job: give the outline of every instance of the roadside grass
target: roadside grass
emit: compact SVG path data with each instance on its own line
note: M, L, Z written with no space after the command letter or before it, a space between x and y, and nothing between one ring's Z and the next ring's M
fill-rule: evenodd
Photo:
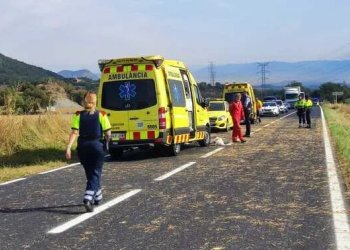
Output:
M5 181L30 175L57 167L59 167L67 164L64 155L64 150L67 142L70 129L70 115L60 114L46 114L44 115L22 116L0 116L0 183ZM76 157L73 161L77 161Z
M350 190L350 129L350 105L346 104L336 104L338 105L331 104L327 104L323 106L328 126L330 130L331 136L335 145L337 157L340 163L342 170L344 174L348 190Z

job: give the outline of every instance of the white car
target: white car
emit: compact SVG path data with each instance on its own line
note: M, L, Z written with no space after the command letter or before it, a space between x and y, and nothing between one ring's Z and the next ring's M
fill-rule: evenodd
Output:
M264 102L261 109L261 116L266 116L268 115L277 116L281 113L280 112L279 108L276 102Z
M288 108L287 108L282 100L277 100L274 102L276 102L279 108L280 113L283 113L288 112Z
M288 113L288 109L292 109L292 108L290 104L291 103L285 102L284 103L285 107L286 105L287 111Z

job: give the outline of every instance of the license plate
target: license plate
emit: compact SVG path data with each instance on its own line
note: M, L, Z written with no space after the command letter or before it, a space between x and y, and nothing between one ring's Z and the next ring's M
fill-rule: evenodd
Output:
M112 133L112 139L121 140L125 139L125 133Z

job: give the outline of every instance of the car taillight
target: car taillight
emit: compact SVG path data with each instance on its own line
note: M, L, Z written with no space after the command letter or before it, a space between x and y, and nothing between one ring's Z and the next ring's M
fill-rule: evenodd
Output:
M166 111L165 107L161 107L161 109L160 107L158 111L159 119L159 129L166 129Z

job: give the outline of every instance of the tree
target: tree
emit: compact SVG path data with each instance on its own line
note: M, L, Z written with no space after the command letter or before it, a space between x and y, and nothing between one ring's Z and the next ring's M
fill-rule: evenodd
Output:
M344 84L329 82L327 82L320 85L319 89L320 93L320 97L329 101L333 101L334 100L334 96L331 94L334 92L343 92L344 94L343 96L339 96L338 102L346 99L350 97L350 89Z

